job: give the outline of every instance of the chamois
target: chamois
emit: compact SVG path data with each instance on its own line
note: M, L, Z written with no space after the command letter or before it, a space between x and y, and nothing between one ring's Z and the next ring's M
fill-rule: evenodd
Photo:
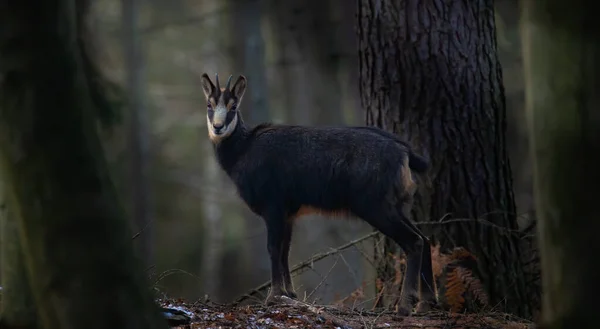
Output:
M429 167L428 161L413 152L408 144L393 134L374 127L312 127L263 123L251 128L245 125L239 109L247 84L246 78L241 75L231 87L231 75L223 89L216 74L216 87L205 72L200 79L207 102L207 130L219 164L236 186L238 194L252 211L264 219L267 230L267 247L271 263L271 290L265 302L269 304L275 303L275 297L283 295L296 298L290 275L288 260L294 220L302 215L319 213L330 216L359 217L400 245L407 255L407 266L401 292L398 314L409 315L421 295L416 311L424 312L437 305L434 288L429 240L409 219L412 202L417 187L411 172L424 173Z

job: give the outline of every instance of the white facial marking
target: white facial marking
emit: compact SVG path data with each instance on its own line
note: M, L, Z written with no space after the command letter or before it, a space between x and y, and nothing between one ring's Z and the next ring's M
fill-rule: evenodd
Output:
M237 126L238 118L236 114L233 119L230 123L225 125L224 127L220 129L219 134L216 134L215 130L213 126L214 119L215 119L217 115L217 111L215 109L215 113L213 117L213 121L211 123L207 114L207 123L208 133L209 137L213 143L217 144L223 140L231 135ZM225 124L225 118L221 121ZM224 115L225 117L227 113L226 109Z
M226 121L227 111L227 109L222 105L217 105L217 106L214 110L213 121L213 125L218 125L216 126L224 125Z

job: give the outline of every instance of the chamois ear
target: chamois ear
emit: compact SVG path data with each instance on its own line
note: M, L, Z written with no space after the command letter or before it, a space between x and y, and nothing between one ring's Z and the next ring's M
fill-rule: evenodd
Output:
M209 98L214 92L216 88L214 84L212 82L209 77L205 72L201 77L201 82L203 91L207 100L209 99Z
M247 84L247 82L246 78L242 75L240 75L236 81L231 89L231 92L233 96L237 99L237 104L241 103L242 98L245 92Z

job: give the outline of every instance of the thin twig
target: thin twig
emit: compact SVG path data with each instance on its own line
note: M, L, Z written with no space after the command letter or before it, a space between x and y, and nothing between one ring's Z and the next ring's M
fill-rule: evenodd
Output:
M159 274L157 279L154 281L153 286L155 286L161 281L167 277L176 274L183 274L188 275L197 279L201 279L199 277L191 273L184 270L178 269L169 269Z
M518 229L509 229L498 225L490 221L478 218L458 218L446 220L444 220L444 216L441 220L437 221L431 221L415 222L415 225L420 226L426 226L441 225L455 223L465 222L478 223L486 225L496 229L503 232L510 234L516 234L523 238L523 234L524 235L522 231Z
M374 303L371 311L374 311L376 308L385 290L386 285L382 285L382 288L379 293L378 293Z
M310 298L321 286L326 280L333 269L336 265L339 259L339 257L337 257L334 263L329 270L325 275L321 281L319 283L311 292L305 299L306 300L310 299Z
M318 308L312 305L296 300L290 298L286 296L281 296L280 299L284 304L286 304L304 309L309 311L315 314L320 316L326 320L329 320L334 326L341 327L350 327L349 323L338 317L334 315L324 312L322 307Z
M349 248L359 243L375 236L379 234L379 232L375 231L364 236L349 242L336 248L332 249L329 251L315 254L308 259L294 266L290 271L291 274L293 274L307 268L311 268L313 263L328 257L332 255L337 254L344 250ZM237 299L232 303L232 306L235 306L249 298L252 298L255 294L259 293L270 286L271 281L267 281L244 294Z
M339 254L338 256L343 262L351 275L354 282L356 286L360 286L361 283L355 271L345 258L342 254ZM356 249L360 250L359 248Z
M147 221L143 228L137 233L136 234L132 236L132 240L134 240L140 236L148 227L152 222L152 220L148 221Z

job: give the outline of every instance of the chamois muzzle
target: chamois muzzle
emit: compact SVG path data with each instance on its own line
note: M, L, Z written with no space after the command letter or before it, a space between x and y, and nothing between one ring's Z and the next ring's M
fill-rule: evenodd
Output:
M224 124L222 123L213 123L214 133L217 135L221 134L222 131L220 131L224 128Z

